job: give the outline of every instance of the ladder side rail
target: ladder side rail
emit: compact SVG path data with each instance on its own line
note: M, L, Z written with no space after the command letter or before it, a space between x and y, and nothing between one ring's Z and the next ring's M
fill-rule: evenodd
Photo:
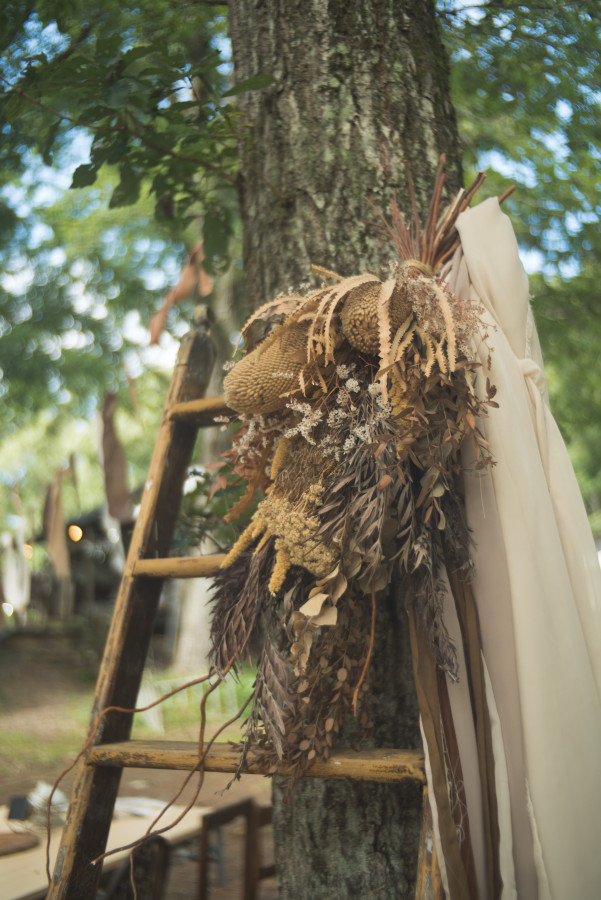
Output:
M94 721L100 712L110 706L132 708L135 704L149 647L163 580L133 576L134 566L138 559L167 555L170 549L181 499L183 483L193 450L198 428L194 424L173 419L169 412L175 404L200 398L206 390L214 360L214 347L207 333L196 329L183 337L166 401L161 423L131 543L99 674L88 735L89 740ZM91 864L105 849L122 770L118 767L98 768L88 764L85 757L78 764L62 839L47 900L93 900L96 895L102 866ZM127 740L131 730L133 715L108 713L94 738L94 744Z

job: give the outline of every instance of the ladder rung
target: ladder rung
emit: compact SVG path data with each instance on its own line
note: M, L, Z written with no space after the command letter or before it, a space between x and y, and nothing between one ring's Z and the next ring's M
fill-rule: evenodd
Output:
M170 418L180 421L191 421L199 427L209 427L215 424L214 419L219 416L234 416L235 414L226 404L223 396L204 398L177 403L172 406L169 412Z
M410 780L425 784L424 763L423 755L420 751L389 749L373 749L363 751L339 750L326 761L316 760L306 772L306 776L340 779L347 779L390 783ZM109 767L123 767L184 770L189 771L195 768L198 761L198 744L193 742L147 741L128 741L118 743L97 745L91 748L87 757L88 764ZM236 773L239 765L240 750L225 743L217 743L210 748L205 759L205 770L211 772ZM269 775L268 767L253 761L253 754L250 750L244 773Z
M210 577L217 572L227 554L215 554L197 557L172 557L152 559L140 559L135 562L132 572L134 576L186 578L203 577Z

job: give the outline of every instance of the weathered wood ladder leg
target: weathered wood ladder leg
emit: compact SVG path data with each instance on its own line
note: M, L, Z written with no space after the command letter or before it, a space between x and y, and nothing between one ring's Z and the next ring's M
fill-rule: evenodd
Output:
M213 344L205 331L190 331L183 339L167 397L137 521L134 529L98 679L90 723L108 706L132 708L135 704L148 651L162 584L162 580L136 576L134 570L137 560L168 556L181 500L183 482L196 439L197 426L174 418L171 413L176 404L197 399L205 393L214 360ZM103 768L90 766L84 756L78 767L65 828L47 900L94 900L102 866L92 866L90 862L104 852L122 769L117 767ZM126 714L109 713L103 720L94 743L125 740L129 737L133 717Z
M163 579L210 576L216 571L224 555L184 558L168 558L184 483L198 429L214 424L214 418L229 412L222 397L203 399L213 363L214 348L207 334L199 330L184 336L166 401L140 509L129 550L98 679L87 740L94 739L78 765L63 835L47 900L95 900L102 868L91 863L105 851L122 769L128 767L192 771L199 761L196 742L130 741L132 714L108 712L96 734L92 728L100 712L112 706L131 709L135 704L149 647ZM424 784L424 801L415 900L442 900L442 889L432 839L432 824L425 781L423 754L415 750L373 750L359 751L340 750L325 761L315 761L304 777L367 780L391 783L408 780ZM236 773L239 754L227 744L215 744L204 760L205 771ZM266 769L254 761L251 752L245 771L266 775Z

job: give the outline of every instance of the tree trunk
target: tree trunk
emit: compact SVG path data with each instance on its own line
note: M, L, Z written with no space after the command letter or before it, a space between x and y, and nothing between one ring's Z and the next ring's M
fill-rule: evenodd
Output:
M423 219L440 153L446 152L449 193L461 186L460 158L454 113L449 97L447 60L438 32L433 2L425 0L229 0L230 28L237 82L262 73L275 77L270 87L238 96L241 121L250 125L250 140L240 143L240 196L244 235L244 268L248 305L253 308L310 280L311 264L318 264L345 276L385 268L395 253L364 220L375 218L366 198L387 214L393 194L408 220L410 209L405 163L412 174ZM418 788L358 783L340 783L308 779L299 783L290 802L285 802L285 785L274 785L276 858L282 898L372 898L376 900L411 897L414 891L421 798ZM377 686L374 745L413 748L421 746L411 666L404 598L393 584L379 604L374 663Z

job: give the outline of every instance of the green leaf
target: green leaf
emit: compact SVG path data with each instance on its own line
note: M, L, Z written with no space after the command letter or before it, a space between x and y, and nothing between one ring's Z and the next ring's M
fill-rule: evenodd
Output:
M125 158L128 148L128 144L127 137L123 134L119 134L106 138L104 137L95 141L91 149L91 160L97 169L104 163L111 165L118 164Z
M128 166L123 166L121 170L121 180L114 190L109 203L110 208L132 205L139 199L141 184L141 173L134 172L132 168Z
M232 234L233 226L231 214L227 207L224 206L220 208L216 207L208 210L205 216L203 231L205 262L206 269L212 274L227 260L229 244Z
M107 106L113 109L121 110L128 102L131 96L134 96L139 89L137 82L132 79L126 78L122 78L110 87L106 93L105 98Z
M262 89L270 85L275 82L275 77L270 74L258 74L240 82L223 94L224 97L231 96L251 91Z
M95 165L91 164L82 164L75 169L72 177L71 188L83 188L91 185L95 183L97 176L97 169Z
M50 126L46 134L43 138L40 144L40 152L45 165L50 166L52 163L53 158L52 151L55 144L58 132L60 128L60 121L57 121Z
M7 205L4 201L0 199L0 240L3 240L12 233L19 220L18 217L11 207Z

